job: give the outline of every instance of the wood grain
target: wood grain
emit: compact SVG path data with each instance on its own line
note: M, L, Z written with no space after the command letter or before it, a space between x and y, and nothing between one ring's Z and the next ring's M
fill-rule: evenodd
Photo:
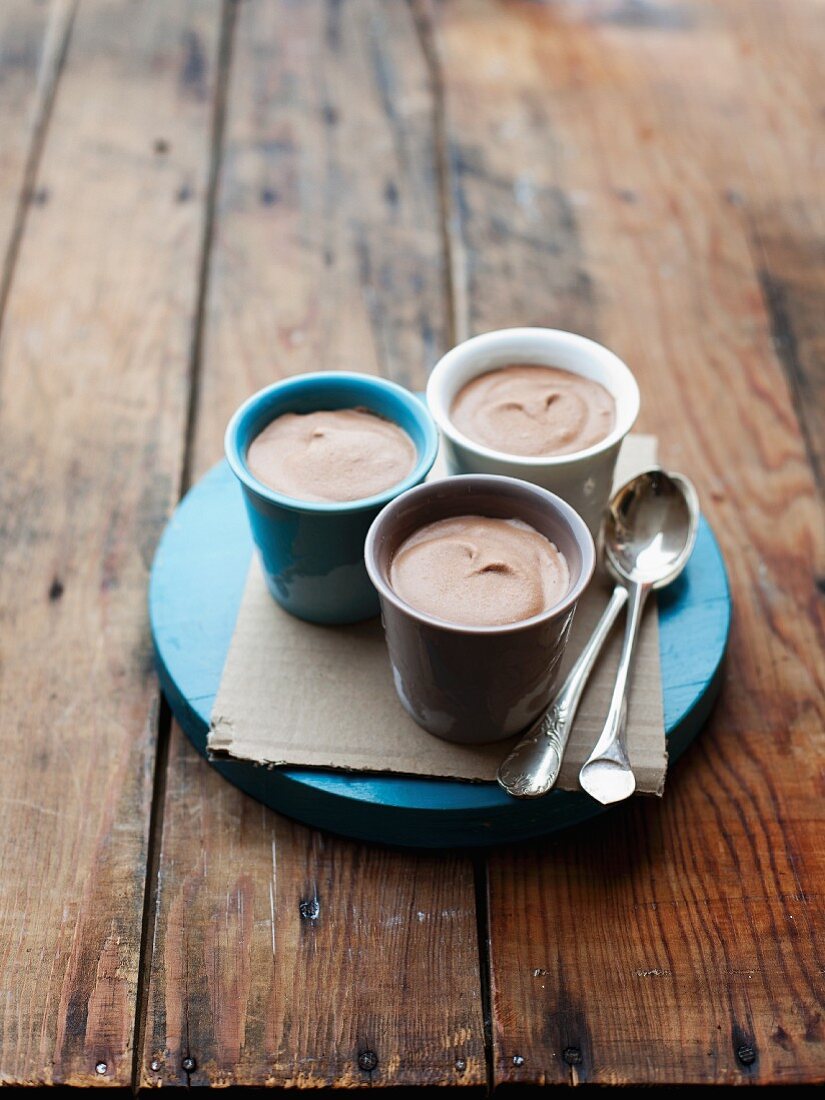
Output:
M432 102L429 77L406 5L389 5L370 0L352 6L314 1L299 5L282 1L239 10L227 124L204 335L207 362L201 378L196 459L201 470L221 456L224 423L235 406L253 390L280 377L308 370L344 369L383 374L405 384L423 386L429 369L445 349L448 322L432 132Z
M77 0L54 0L47 4L34 3L30 0L8 0L0 9L0 117L3 121L3 133L0 145L0 319L3 312L29 203L42 204L48 201L48 192L34 189L33 183L49 119L54 94L65 54Z
M825 1042L822 1029L823 962L822 733L824 722L823 599L815 584L825 564L822 517L809 455L821 461L821 382L814 369L822 339L825 275L813 145L815 72L824 30L816 3L538 4L467 1L438 8L434 39L443 70L458 269L464 271L467 331L536 321L594 334L628 360L644 395L641 427L659 434L663 461L690 474L725 551L733 585L735 616L726 687L709 730L671 777L663 803L635 802L573 836L490 857L488 894L496 1083L811 1082L825 1080ZM794 406L807 424L807 447Z
M0 791L0 1079L5 1084L131 1084L132 1051L158 696L149 649L144 596L154 544L178 489L188 389L188 363L209 156L209 116L218 10L215 3L89 2L77 15L35 186L48 199L31 206L11 287L0 344L0 604L3 626L0 748L5 764Z
M139 1084L320 1086L481 1085L486 1081L472 865L466 858L423 856L355 844L292 824L232 788L205 764L174 725L165 797L145 1041L139 1072ZM212 253L209 268L191 469L196 477L220 456L224 425L236 405L255 389L294 371L347 368L382 373L417 386L447 342L439 208L432 140L429 76L406 5L313 3L240 5L235 31Z
M396 1084L479 1084L484 1075L472 867L466 858L413 855L347 841L293 824L236 790L205 764L176 726L172 736L159 880L158 914L142 1083L282 1086L317 1088Z

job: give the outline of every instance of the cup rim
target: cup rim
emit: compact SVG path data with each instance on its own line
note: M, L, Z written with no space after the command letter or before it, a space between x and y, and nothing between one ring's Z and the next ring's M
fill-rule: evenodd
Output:
M562 467L588 460L618 445L632 428L638 416L640 405L640 393L635 377L626 363L606 347L591 339L569 331L536 326L499 329L476 335L456 345L437 362L430 375L426 393L428 407L440 431L452 442L489 460L522 468L526 471ZM609 435L586 449L564 454L541 456L516 455L493 449L466 436L456 428L451 419L448 404L456 394L445 394L449 374L461 360L493 350L502 350L510 340L521 340L527 338L537 339L545 343L550 358L554 347L563 346L576 349L600 361L623 380L628 391L621 408L617 394L610 392L616 403L616 423ZM477 377L496 367L478 370ZM572 373L577 373L574 368L564 367Z
M427 475L437 458L439 439L437 429L427 407L419 397L396 382L381 377L350 371L320 371L294 375L277 381L253 393L235 410L226 427L224 438L225 457L231 469L245 487L267 501L289 510L309 513L328 514L353 513L381 508L402 492L413 487ZM380 493L350 501L309 501L287 495L271 488L256 478L249 470L242 452L238 437L241 424L249 411L276 393L293 389L311 388L314 383L356 382L364 383L392 394L407 408L423 429L424 445L413 469L406 477Z
M396 608L421 622L451 633L476 636L510 636L566 613L580 598L590 583L595 570L596 558L595 543L586 523L571 505L549 490L518 478L491 474L466 474L437 479L409 489L385 506L372 522L365 540L364 559L368 575L379 594ZM552 507L570 527L582 553L582 568L578 580L558 603L534 616L513 623L489 625L458 624L436 617L416 608L398 596L383 576L377 564L376 544L382 528L391 519L393 514L414 497L427 495L445 484L460 489L474 488L527 491Z

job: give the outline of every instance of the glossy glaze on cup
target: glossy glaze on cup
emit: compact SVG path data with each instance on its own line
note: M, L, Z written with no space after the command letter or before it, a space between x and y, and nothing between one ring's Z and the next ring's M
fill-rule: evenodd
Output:
M434 481L404 493L384 509L370 528L365 549L367 569L379 595L394 683L402 704L419 725L445 740L477 744L504 739L524 729L550 703L577 600L588 584L596 561L593 540L581 518L568 505L544 489L514 479L489 476L465 476ZM572 584L560 604L528 620L501 626L473 627L447 623L410 607L392 590L388 578L391 558L405 538L427 523L462 514L522 519L555 543L567 560Z
M639 389L628 367L608 349L584 337L559 330L540 328L516 328L499 330L471 338L451 350L436 364L427 387L427 403L442 435L445 460L450 474L479 473L499 474L522 479L550 490L572 505L595 535L610 494L621 443L637 418L639 407ZM606 438L584 450L571 454L534 457L508 455L471 440L453 425L450 415L452 404L461 388L477 376L510 364L529 364L550 366L576 373L602 384L612 396L616 407L615 425Z
M268 588L275 600L291 613L306 620L321 623L350 623L378 615L378 597L364 567L363 548L367 531L381 508L398 494L423 481L434 462L438 445L437 431L421 400L400 386L380 378L346 372L323 372L292 377L254 394L237 411L228 425L225 440L226 457L242 488L253 539L260 556ZM296 500L268 487L253 476L246 465L246 453L253 438L279 414L363 407L398 424L412 438L417 454L416 466L404 480L375 496L351 502L312 502Z

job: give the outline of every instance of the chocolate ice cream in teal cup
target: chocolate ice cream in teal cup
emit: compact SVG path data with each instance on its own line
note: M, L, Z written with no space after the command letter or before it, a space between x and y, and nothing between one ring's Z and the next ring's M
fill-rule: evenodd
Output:
M422 400L399 385L381 378L349 372L322 372L290 377L253 394L234 414L225 432L225 458L240 482L252 534L270 593L285 610L307 621L329 624L356 622L379 614L379 599L364 567L364 542L371 523L384 506L402 492L423 482L435 461L439 442L436 428ZM272 421L286 413L306 414L321 410L363 409L399 426L415 447L415 464L406 477L376 495L351 501L299 500L267 486L251 473L247 459L250 444Z

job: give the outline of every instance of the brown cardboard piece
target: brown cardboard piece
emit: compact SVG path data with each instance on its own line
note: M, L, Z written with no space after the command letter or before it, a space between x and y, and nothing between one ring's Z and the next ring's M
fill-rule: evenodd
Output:
M510 741L475 747L443 742L418 727L402 708L396 697L379 619L353 626L327 627L304 623L281 609L268 594L257 559L254 555L213 712L208 747L212 757L240 759L271 766L281 765L491 781ZM651 599L642 627L632 679L628 719L628 746L639 793L662 795L667 764L659 662L658 621L655 599ZM621 644L621 624L615 628L584 694L557 786L566 790L578 789L577 773L598 738L608 707ZM578 605L562 672L562 677L596 624L611 591L606 582L595 581ZM649 436L628 436L623 447L616 474L616 485L656 463L656 440Z

